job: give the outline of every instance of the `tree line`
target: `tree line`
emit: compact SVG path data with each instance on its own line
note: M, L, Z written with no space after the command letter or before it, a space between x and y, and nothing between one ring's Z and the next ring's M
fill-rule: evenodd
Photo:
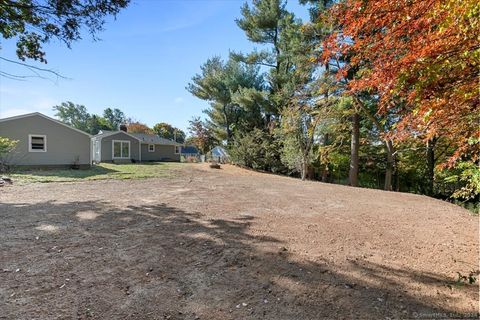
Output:
M93 135L98 134L101 130L114 131L119 130L120 125L125 125L128 132L133 133L155 134L165 139L174 140L179 143L184 143L186 138L185 132L167 123L163 122L157 123L151 128L147 125L137 120L126 116L124 112L117 108L105 108L102 115L92 114L88 112L85 106L68 101L52 107L55 112L55 116L63 122L73 127Z
M475 30L480 27L478 5L475 1L434 0L393 2L386 0L365 2L361 0L327 1L299 0L310 12L310 21L303 21L286 9L286 0L255 0L250 4L246 3L241 7L237 25L257 47L253 52L244 53L232 50L226 59L216 56L207 60L185 89L208 103L205 120L196 119L203 132L202 142L217 141L226 144L235 163L252 168L329 182L399 191L413 192L443 198L453 197L461 201L476 201L480 190L480 171L478 167L479 123L479 102L478 87L480 52Z

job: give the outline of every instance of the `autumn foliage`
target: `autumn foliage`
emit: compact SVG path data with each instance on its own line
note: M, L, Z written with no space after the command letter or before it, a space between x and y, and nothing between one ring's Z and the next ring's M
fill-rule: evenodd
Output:
M142 123L138 122L131 122L127 124L127 131L130 133L137 133L150 134L154 134L154 131L146 125Z
M346 0L333 6L322 19L326 23L331 25L334 32L322 43L323 62L341 57L349 57L338 75L346 76L348 71L355 70L355 78L348 83L349 94L358 94L365 92L379 96L378 113L393 112L400 119L390 134L398 139L413 135L426 140L436 137L447 137L457 149L450 159L451 163L460 158L478 159L479 125L480 16L480 6L477 0L401 0L397 1L385 0L368 1L360 0Z

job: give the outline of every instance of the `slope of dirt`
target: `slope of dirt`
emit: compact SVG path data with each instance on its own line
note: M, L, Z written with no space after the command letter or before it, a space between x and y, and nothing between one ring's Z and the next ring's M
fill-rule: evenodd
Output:
M318 319L453 318L478 316L478 282L473 285L457 284L458 272L463 276L479 269L479 220L467 211L451 204L421 196L355 188L298 180L253 172L229 166L214 170L202 165L185 165L174 177L136 180L38 184L0 188L0 319Z

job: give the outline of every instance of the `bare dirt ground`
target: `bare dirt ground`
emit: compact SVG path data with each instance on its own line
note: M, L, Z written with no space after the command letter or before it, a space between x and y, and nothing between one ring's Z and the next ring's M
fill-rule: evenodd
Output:
M103 181L17 185L0 188L0 319L331 319L442 318L477 317L479 309L478 282L472 285L456 285L457 271L464 275L479 268L479 219L460 207L422 196L354 188L299 180L252 172L228 166L217 171L201 165L184 165L173 177L139 180Z

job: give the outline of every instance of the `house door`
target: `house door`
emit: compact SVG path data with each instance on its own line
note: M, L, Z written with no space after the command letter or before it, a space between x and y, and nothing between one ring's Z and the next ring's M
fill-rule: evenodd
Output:
M100 149L101 143L100 145L99 141L94 141L94 161L98 163L101 161Z

